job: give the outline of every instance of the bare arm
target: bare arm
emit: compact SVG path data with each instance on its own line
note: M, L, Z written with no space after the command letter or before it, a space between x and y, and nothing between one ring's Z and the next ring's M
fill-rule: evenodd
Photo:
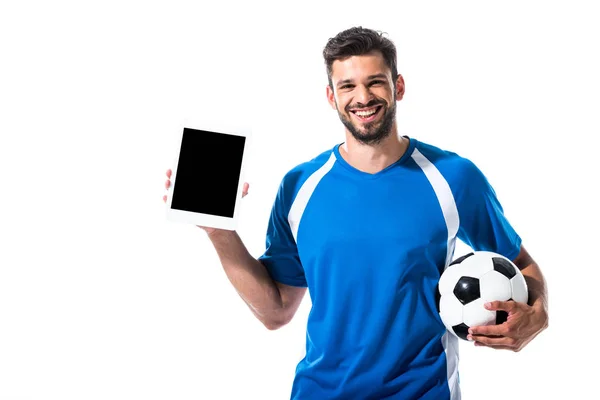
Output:
M200 227L207 233L215 248L228 278L238 293L258 319L270 330L277 329L288 323L296 312L307 289L305 288L290 286L273 281L264 265L250 255L245 246L236 232L205 227ZM169 168L166 172L167 179L165 183L165 189L169 189L171 185L170 177L172 172ZM243 190L243 198L248 192L249 184L245 182ZM167 195L163 195L163 201L167 202Z
M538 310L544 315L547 321L548 315L548 298L546 282L540 268L525 248L521 246L521 251L515 260L513 260L514 264L520 269L525 278L528 287L529 295L528 305L532 306Z
M234 231L216 230L208 233L208 235L216 250L228 279L256 317L270 330L277 329L288 323L296 312L306 292L306 288L285 285L274 281L270 276L265 266L259 261L250 255L238 234Z

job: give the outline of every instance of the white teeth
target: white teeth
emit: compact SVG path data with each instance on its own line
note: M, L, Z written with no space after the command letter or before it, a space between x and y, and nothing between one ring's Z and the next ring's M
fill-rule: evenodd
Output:
M372 115L376 113L377 109L371 109L373 110L365 111L356 111L355 114L361 117L367 117Z

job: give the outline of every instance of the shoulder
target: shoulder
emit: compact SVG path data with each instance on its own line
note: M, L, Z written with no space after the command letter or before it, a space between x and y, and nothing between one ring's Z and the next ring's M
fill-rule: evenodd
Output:
M455 182L460 181L469 181L473 179L478 179L484 176L482 172L472 160L454 151L442 148L429 143L417 141L415 153L420 154L436 167L446 180Z
M321 169L331 164L333 155L333 148L322 152L311 159L297 165L285 173L280 184L278 197L286 204L290 205L297 193L308 178Z

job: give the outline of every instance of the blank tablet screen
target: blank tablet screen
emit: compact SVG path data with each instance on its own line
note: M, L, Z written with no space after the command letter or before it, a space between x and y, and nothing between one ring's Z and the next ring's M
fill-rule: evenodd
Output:
M184 128L172 198L171 208L191 212L227 217L233 217L242 164L243 154L246 137L241 136L208 131Z

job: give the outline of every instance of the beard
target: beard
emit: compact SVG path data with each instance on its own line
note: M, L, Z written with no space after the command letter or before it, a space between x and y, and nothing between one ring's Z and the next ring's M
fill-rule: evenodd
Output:
M375 121L364 124L360 128L351 121L351 119L345 116L350 114L349 110L350 106L346 106L346 115L342 114L338 108L338 115L342 123L357 141L366 145L374 145L378 144L390 135L394 121L396 112L396 100L394 95L394 99L391 108L387 108L385 102L373 100L363 107L371 107L375 105L380 105L384 110L384 115L380 121Z

